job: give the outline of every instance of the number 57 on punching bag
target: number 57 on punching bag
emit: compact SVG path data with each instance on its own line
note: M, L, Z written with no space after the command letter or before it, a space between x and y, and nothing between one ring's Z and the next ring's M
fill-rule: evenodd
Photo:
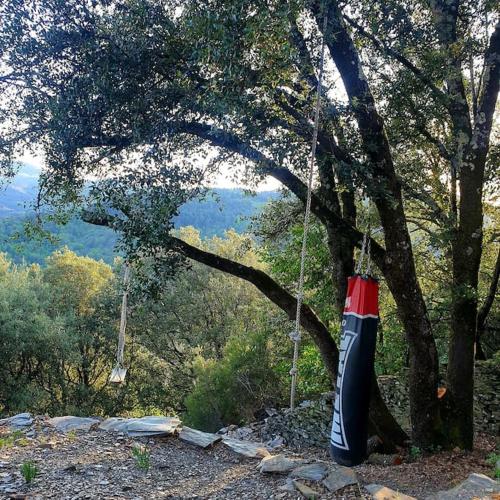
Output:
M368 431L367 433L371 378L373 373L378 319L378 282L370 276L355 275L349 278L346 302L343 315L341 344L331 437L331 453L334 460L341 465L352 466L360 464L366 458Z

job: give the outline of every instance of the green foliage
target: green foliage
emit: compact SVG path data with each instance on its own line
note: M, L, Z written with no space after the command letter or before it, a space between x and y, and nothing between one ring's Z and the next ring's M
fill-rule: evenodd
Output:
M252 420L254 411L265 406L282 397L277 376L274 372L270 345L269 334L262 332L249 332L246 337L231 337L225 345L222 359L218 360L198 357L194 365L196 383L193 392L186 398L186 410L185 421L190 425L208 431L215 431L229 423L241 423Z
M409 457L412 461L416 461L420 459L422 456L422 450L420 447L416 446L411 446L409 452Z
M27 461L22 464L20 468L20 471L23 477L28 484L37 476L38 472L38 470L34 462L30 461Z
M331 391L333 388L323 362L316 346L307 338L303 339L297 366L299 374L297 382L297 399L305 399L312 398L324 392ZM288 356L284 355L281 361L275 365L274 370L280 378L282 387L287 387L290 382L291 354Z
M121 293L120 278L116 279L111 268L103 263L63 250L52 255L43 269L38 266L16 266L0 255L0 318L2 342L0 349L0 412L19 412L27 409L40 413L85 415L92 414L108 415L133 409L147 400L149 405L161 406L170 402L166 396L165 367L158 369L161 362L139 346L131 363L132 377L126 388L120 389L109 386L107 378L114 363ZM152 384L145 383L150 376L153 380ZM131 332L135 324L131 320Z
M292 345L284 333L290 329L288 320L249 284L197 264L176 274L175 279L161 283L162 293L156 300L142 299L141 291L132 286L127 327L126 364L128 368L127 384L118 387L108 383L107 378L114 363L121 296L122 263L117 261L114 268L64 249L51 254L44 267L15 265L4 256L0 258L0 319L2 323L2 344L0 350L0 373L3 383L0 389L0 411L8 414L29 409L34 412L55 414L98 415L120 414L133 416L179 413L185 411L185 401L203 401L212 395L207 379L216 380L223 401L217 403L221 408L212 419L212 428L223 420L229 422L252 419L254 411L265 405L278 406L287 396L289 380L288 374ZM249 238L230 230L223 238L201 239L199 232L192 228L183 228L178 234L187 242L256 268L263 268ZM325 376L317 355L304 343L306 354L302 362L305 376L299 387L300 394L318 391ZM203 407L192 402L189 412L193 419L204 420ZM132 282L139 280L133 269ZM241 400L236 402L233 393Z
M24 434L20 431L15 431L13 432L8 434L1 437L0 438L0 449L3 448L9 448L13 446L15 444L20 444L21 446L25 445L19 442L26 438L24 438Z
M148 449L145 445L135 445L132 449L132 455L135 460L137 467L141 470L147 472L150 468L150 453Z
M493 467L493 474L496 479L500 479L500 466L499 468L500 460L500 453L496 452L491 452L487 458L487 463Z

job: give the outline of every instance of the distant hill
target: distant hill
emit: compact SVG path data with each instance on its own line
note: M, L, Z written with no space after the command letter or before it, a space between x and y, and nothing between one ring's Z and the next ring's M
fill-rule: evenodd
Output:
M58 241L54 244L48 241L31 241L23 235L23 222L33 214L29 206L36 193L39 170L32 165L24 165L19 173L8 186L0 190L0 252L6 252L14 262L42 263L48 255L58 248L67 246L76 253L111 262L116 255L114 248L117 236L109 229L90 225L79 220L73 220L64 226L49 225L48 228ZM267 202L278 197L278 192L260 192L255 195L248 195L241 189L216 189L203 200L187 202L181 209L180 214L175 219L175 227L192 226L197 228L203 237L222 236L225 231L231 228L243 233L248 226L250 217L258 213ZM21 237L15 237L19 232Z
M40 169L30 164L23 164L16 176L4 186L0 188L0 217L21 215L25 213L36 194Z

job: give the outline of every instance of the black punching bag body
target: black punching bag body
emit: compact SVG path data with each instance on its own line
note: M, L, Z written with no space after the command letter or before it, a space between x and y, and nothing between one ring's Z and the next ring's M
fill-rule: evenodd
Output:
M362 463L366 457L368 432L367 432L371 379L373 371L378 319L378 282L370 276L355 275L349 279L347 295L342 324L342 332L338 373L331 437L331 453L334 460L339 464L347 466L353 466Z

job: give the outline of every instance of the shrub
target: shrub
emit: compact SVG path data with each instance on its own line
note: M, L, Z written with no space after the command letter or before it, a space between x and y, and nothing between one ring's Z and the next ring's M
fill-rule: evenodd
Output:
M185 401L186 407L186 414L184 420L193 427L208 431L215 431L228 423L241 423L252 419L255 411L280 398L282 394L279 378L272 369L272 355L269 348L268 333L257 332L246 337L240 336L230 338L224 348L223 356L221 360L197 358L194 367L196 382L194 389Z

